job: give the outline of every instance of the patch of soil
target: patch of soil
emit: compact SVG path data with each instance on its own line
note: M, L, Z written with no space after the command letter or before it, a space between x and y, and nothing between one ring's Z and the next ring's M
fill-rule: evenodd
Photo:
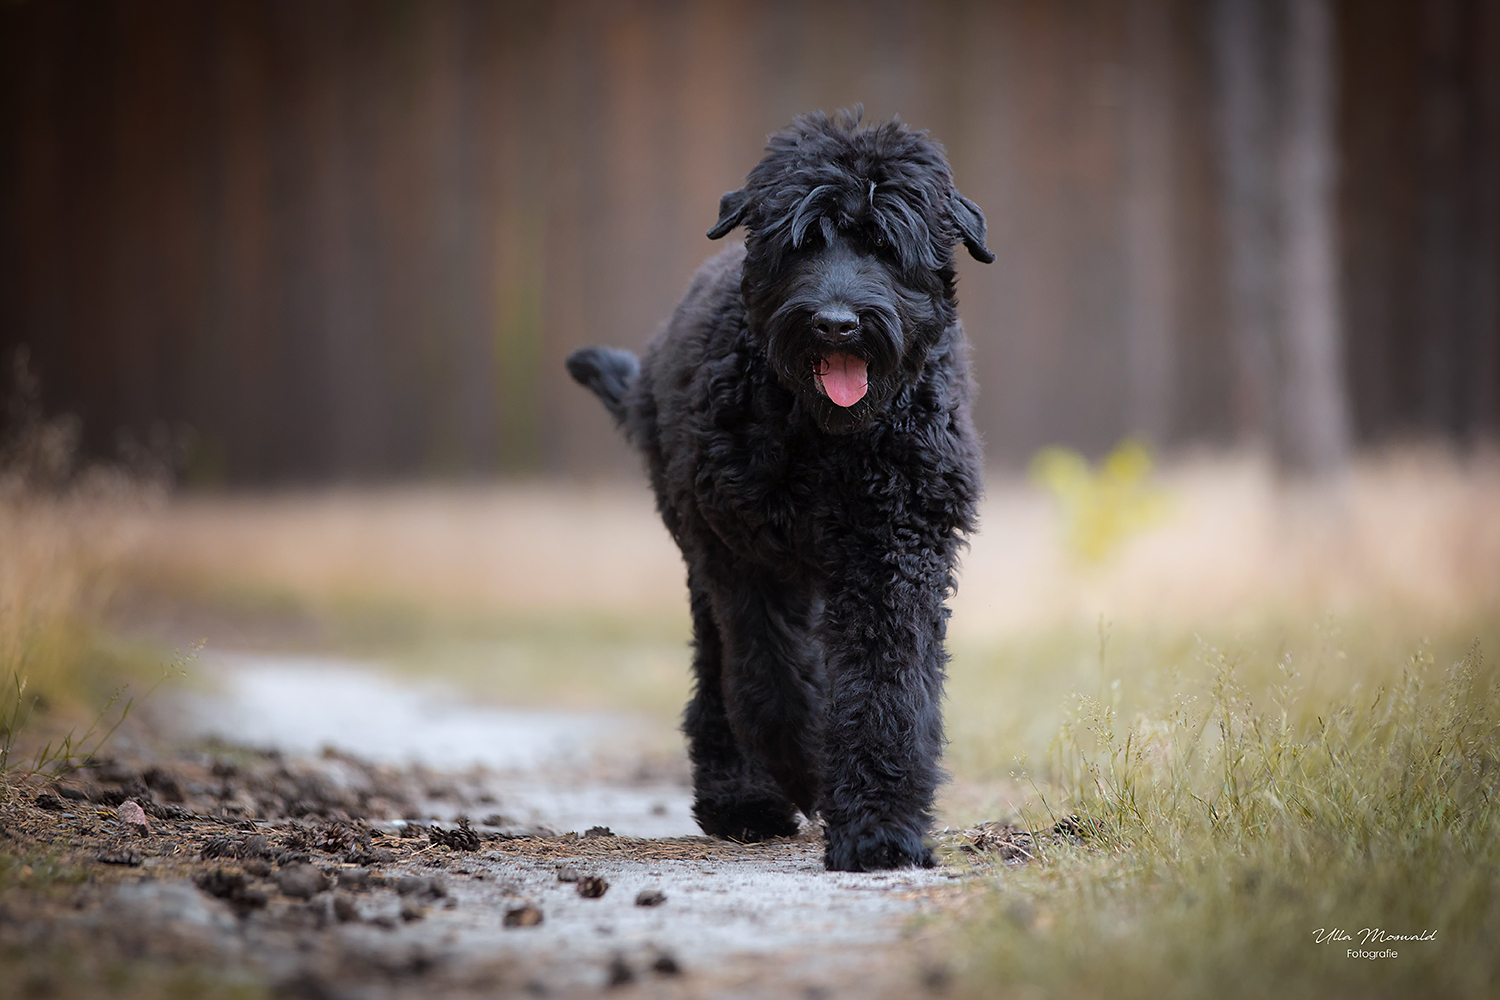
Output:
M432 905L450 904L445 877L410 874L414 868L450 866L451 860L517 835L498 830L475 830L466 819L451 829L435 824L420 828L426 837L400 836L416 826L389 817L412 813L430 774L377 767L334 754L317 761L287 760L276 754L222 747L198 759L149 762L99 758L59 783L0 786L0 982L44 952L70 955L83 948L95 963L161 960L171 964L207 962L209 975L250 976L296 991L315 979L347 986L366 980L431 976L441 963L405 948L366 962L347 943L325 938L331 927L366 927L381 935L426 917ZM493 986L504 970L492 963L479 979ZM475 975L471 962L459 980Z
M754 983L756 995L911 996L912 945L892 950L901 921L918 912L952 912L966 894L959 869L861 874L823 872L820 830L810 825L798 836L747 845L695 835L654 839L617 835L606 825L563 834L511 825L497 812L481 822L438 823L422 816L437 791L455 806L506 799L505 788L417 768L382 767L332 751L312 760L218 745L172 758L118 757L95 760L63 781L0 788L0 982L28 955L87 953L94 962L127 961L202 965L215 975L249 978L290 996L595 995L625 987L671 997L704 996ZM965 856L967 872L1034 858L1037 836L1002 823L942 834L944 854ZM1060 827L1044 836L1074 835Z

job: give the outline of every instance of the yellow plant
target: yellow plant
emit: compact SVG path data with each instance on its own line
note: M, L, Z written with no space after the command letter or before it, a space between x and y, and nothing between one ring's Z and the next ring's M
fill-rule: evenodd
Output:
M1095 468L1078 451L1054 445L1042 449L1034 456L1028 468L1030 479L1053 496L1061 513L1064 543L1072 557L1085 564L1103 563L1133 535L1161 521L1168 508L1166 493L1150 481L1154 462L1147 446L1137 439L1127 439L1115 447Z

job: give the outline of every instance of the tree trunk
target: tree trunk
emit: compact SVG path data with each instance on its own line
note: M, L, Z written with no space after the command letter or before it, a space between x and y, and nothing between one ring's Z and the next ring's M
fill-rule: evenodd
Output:
M1337 269L1336 208L1334 26L1328 0L1290 0L1287 21L1286 98L1279 179L1285 244L1282 277L1285 297L1280 404L1276 430L1278 455L1288 466L1303 471L1327 470L1344 463L1350 452L1349 405L1345 385Z
M1129 91L1127 111L1125 216L1128 320L1127 349L1126 421L1128 432L1142 435L1160 446L1169 439L1174 408L1173 388L1175 372L1175 262L1173 240L1173 38L1169 0L1132 0L1128 14Z
M1350 424L1343 361L1336 246L1334 25L1327 0L1219 0L1215 20L1228 268L1228 305L1238 371L1236 408L1242 441L1269 447L1282 468L1305 472L1326 471L1346 461L1350 447Z

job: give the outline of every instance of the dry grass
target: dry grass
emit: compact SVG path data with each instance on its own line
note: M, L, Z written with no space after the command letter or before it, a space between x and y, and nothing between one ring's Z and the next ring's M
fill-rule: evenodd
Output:
M994 876L987 912L966 928L967 995L1053 997L1491 997L1500 984L1500 802L1500 670L1475 649L1456 661L1420 644L1399 671L1327 641L1251 661L1205 646L1193 668L1173 675L1172 692L1144 710L1122 710L1129 694L1116 676L1097 697L1079 696L1038 775L1038 798L1028 816L1038 829L1060 815L1079 815L1088 835L1079 843L1054 843L1041 862ZM1136 671L1124 683L1151 683L1152 671Z
M47 498L0 497L0 537L6 540L0 551L0 676L24 678L28 694L48 705L65 706L97 694L98 664L89 662L100 638L96 630L104 607L116 582L121 560L130 547L130 533L125 529L121 495Z
M122 686L138 673L140 663L111 649L101 629L103 611L118 580L118 572L135 539L131 517L162 500L161 479L119 466L78 466L75 461L76 420L43 420L35 403L35 381L28 376L24 354L17 357L8 434L0 442L0 781L23 770L16 756L18 734L29 725L34 738L56 737L60 742L45 742L30 766L67 765L74 752L91 748L103 734L98 726L108 708L123 708Z
M1201 623L1256 622L1268 615L1384 614L1392 609L1449 625L1500 605L1500 460L1488 457L1463 462L1434 451L1412 451L1364 460L1336 483L1284 486L1254 458L1204 458L1179 462L1157 476L1168 508L1157 524L1141 530L1104 566L1081 565L1068 555L1049 497L1018 479L992 478L976 538L965 560L952 626L954 638L968 643L1096 622L1193 628ZM657 518L644 484L584 487L541 482L515 485L337 490L181 497L134 520L142 541L129 564L135 582L171 591L289 602L326 611L362 606L402 607L451 621L483 616L521 623L578 616L635 623L667 621L682 635L686 608L680 558Z
M176 593L210 594L245 601L289 602L327 614L358 607L400 608L450 624L475 619L503 619L523 628L573 615L620 620L675 618L685 607L681 562L643 487L579 488L562 483L453 487L427 486L177 497L168 506L142 515L136 523L144 542L131 562L132 577L140 584Z
M1493 996L1500 987L1500 961L1491 945L1500 929L1500 818L1500 480L1489 461L1463 466L1439 456L1408 454L1364 463L1338 484L1284 489L1250 464L1180 467L1161 477L1177 511L1173 520L1130 541L1112 564L1088 568L1059 547L1030 554L1038 593L999 576L988 587L966 578L967 600L992 602L995 614L961 629L951 683L952 760L959 775L1013 779L995 803L1035 829L1076 813L1091 833L1082 843L1055 843L1041 863L997 873L985 911L961 934L965 995L1046 997ZM984 574L999 564L980 548L1024 545L1026 534L981 539L973 560ZM1379 942L1376 930L1432 940ZM1316 933L1336 928L1351 938L1318 943ZM1033 510L1031 541L1051 526Z

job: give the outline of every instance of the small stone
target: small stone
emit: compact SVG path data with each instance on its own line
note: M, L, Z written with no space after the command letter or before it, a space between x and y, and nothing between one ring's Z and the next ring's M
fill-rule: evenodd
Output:
M653 907L661 905L666 902L666 897L664 893L656 889L647 889L640 892L637 896L635 902L635 906L648 907Z
M440 877L406 876L396 879L395 888L401 896L416 895L433 899L442 898L448 895L446 882Z
M143 858L139 852L132 850L124 850L120 851L107 851L98 855L97 859L100 863L133 867L141 865Z
M230 869L216 868L199 874L194 880L199 889L209 895L228 902L241 917L251 910L264 908L269 901L263 889L249 885L246 874Z
M55 795L47 793L42 793L35 796L34 803L38 808L49 811L61 812L65 807L63 800L59 797Z
M175 777L158 767L153 767L141 774L141 779L146 786L153 791L158 793L169 802L181 802L183 798L182 788Z
M921 974L921 981L928 991L934 993L945 993L952 983L953 977L952 973L946 966L939 964L933 964L924 968Z
M335 895L333 902L333 909L336 919L341 923L359 922L360 918L354 899L348 895L340 893Z
M589 875L581 877L577 884L577 891L580 897L594 899L601 898L605 895L609 887L609 883L600 876Z
M127 828L132 830L142 836L147 836L151 833L150 825L144 810L139 803L130 798L119 805L116 811L117 819Z
M588 839L592 838L611 837L616 836L608 826L594 826L587 829L584 834L584 838Z
M363 866L375 866L393 863L397 856L390 849L376 848L371 850L352 850L345 853L345 859L351 863Z
M289 929L302 930L320 930L327 926L332 919L331 908L322 900L311 900L298 904L288 905L272 918Z
M507 928L528 927L537 926L543 922L543 913L539 908L531 904L525 905L507 910L503 919L503 926Z
M608 967L606 983L611 988L623 986L634 981L635 975L623 956L617 953L612 957Z
M317 869L310 864L301 863L282 868L276 875L276 881L282 893L293 898L309 899L328 888L328 879Z
M658 954L651 966L653 971L662 976L676 976L681 974L681 968L675 957L671 953L663 951Z
M340 887L352 889L363 889L368 887L370 882L370 873L368 869L362 868L342 869L338 874L338 883Z
M557 878L559 882L568 883L573 883L578 882L581 876L578 870L570 866L565 866L558 869L557 874Z
M428 910L413 903L407 902L401 907L400 914L401 919L405 922L413 922L425 918Z

